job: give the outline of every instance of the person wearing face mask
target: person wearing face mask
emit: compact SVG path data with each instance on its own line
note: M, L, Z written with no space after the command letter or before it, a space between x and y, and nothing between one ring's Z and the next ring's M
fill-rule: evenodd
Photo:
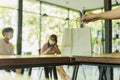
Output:
M13 34L14 30L10 27L6 27L8 28L4 28L2 31L3 38L1 39L0 40L0 54L5 55L9 55L14 54L14 48L12 43L8 41L13 38Z
M49 37L49 38L48 42L44 44L42 49L41 50L41 54L61 54L61 53L58 47L57 42L57 36L53 34Z
M8 41L13 38L13 34L14 30L10 27L7 27L3 29L2 32L3 37L4 38L0 39L0 55L14 55L14 48L12 43ZM15 72L16 70L15 69L11 69L10 71L10 69L6 69L5 71L10 72L11 70Z
M44 44L41 50L41 54L43 55L50 54L61 54L61 52L58 47L57 42L57 36L55 34L51 34L53 35L50 35L48 42ZM56 69L59 74L63 80L72 80L67 74L63 68L62 66L57 66ZM46 78L50 78L49 77L48 73L53 70L53 67L49 66L51 67L47 66L49 67L44 67L45 71L45 74Z

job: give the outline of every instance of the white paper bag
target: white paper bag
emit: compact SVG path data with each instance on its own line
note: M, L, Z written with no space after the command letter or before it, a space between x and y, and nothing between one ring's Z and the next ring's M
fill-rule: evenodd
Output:
M91 40L91 32L90 28L71 28L73 29L66 28L63 33L63 38L62 42L63 40L62 45L62 56L86 56L91 55L92 51Z
M73 40L72 53L73 56L80 56L78 55L83 56L81 55L85 56L84 55L86 56L87 55L91 55L91 50L92 52L91 47L91 32L90 28L76 28L74 29L73 30L73 37L72 38Z
M65 56L69 56L67 55L72 56L71 52L72 48L72 31L71 33L72 29L70 28L65 28L63 32L62 43L62 55Z

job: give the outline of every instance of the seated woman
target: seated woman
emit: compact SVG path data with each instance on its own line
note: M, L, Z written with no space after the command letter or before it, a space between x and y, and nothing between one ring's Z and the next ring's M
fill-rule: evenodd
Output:
M57 36L54 34L52 34L49 38L48 42L44 44L41 50L41 54L45 54L43 55L48 54L61 54L61 52L58 47L57 42ZM57 71L63 80L72 80L67 74L64 70L62 66L58 66L56 67Z

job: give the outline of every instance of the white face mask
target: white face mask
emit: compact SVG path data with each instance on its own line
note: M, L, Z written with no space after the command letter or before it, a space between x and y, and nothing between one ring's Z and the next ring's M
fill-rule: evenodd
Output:
M13 37L13 33L9 32L11 33L8 33L7 37L8 39L12 39Z
M54 45L55 43L55 41L49 40L50 45Z
M9 34L9 39L12 39L13 38L13 34Z

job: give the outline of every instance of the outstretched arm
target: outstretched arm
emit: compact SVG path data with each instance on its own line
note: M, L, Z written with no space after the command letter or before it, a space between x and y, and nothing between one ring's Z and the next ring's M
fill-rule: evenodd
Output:
M119 8L109 11L101 13L93 14L87 14L82 17L82 21L86 23L98 20L102 19L101 20L105 19L108 20L116 19L120 19L120 8Z

